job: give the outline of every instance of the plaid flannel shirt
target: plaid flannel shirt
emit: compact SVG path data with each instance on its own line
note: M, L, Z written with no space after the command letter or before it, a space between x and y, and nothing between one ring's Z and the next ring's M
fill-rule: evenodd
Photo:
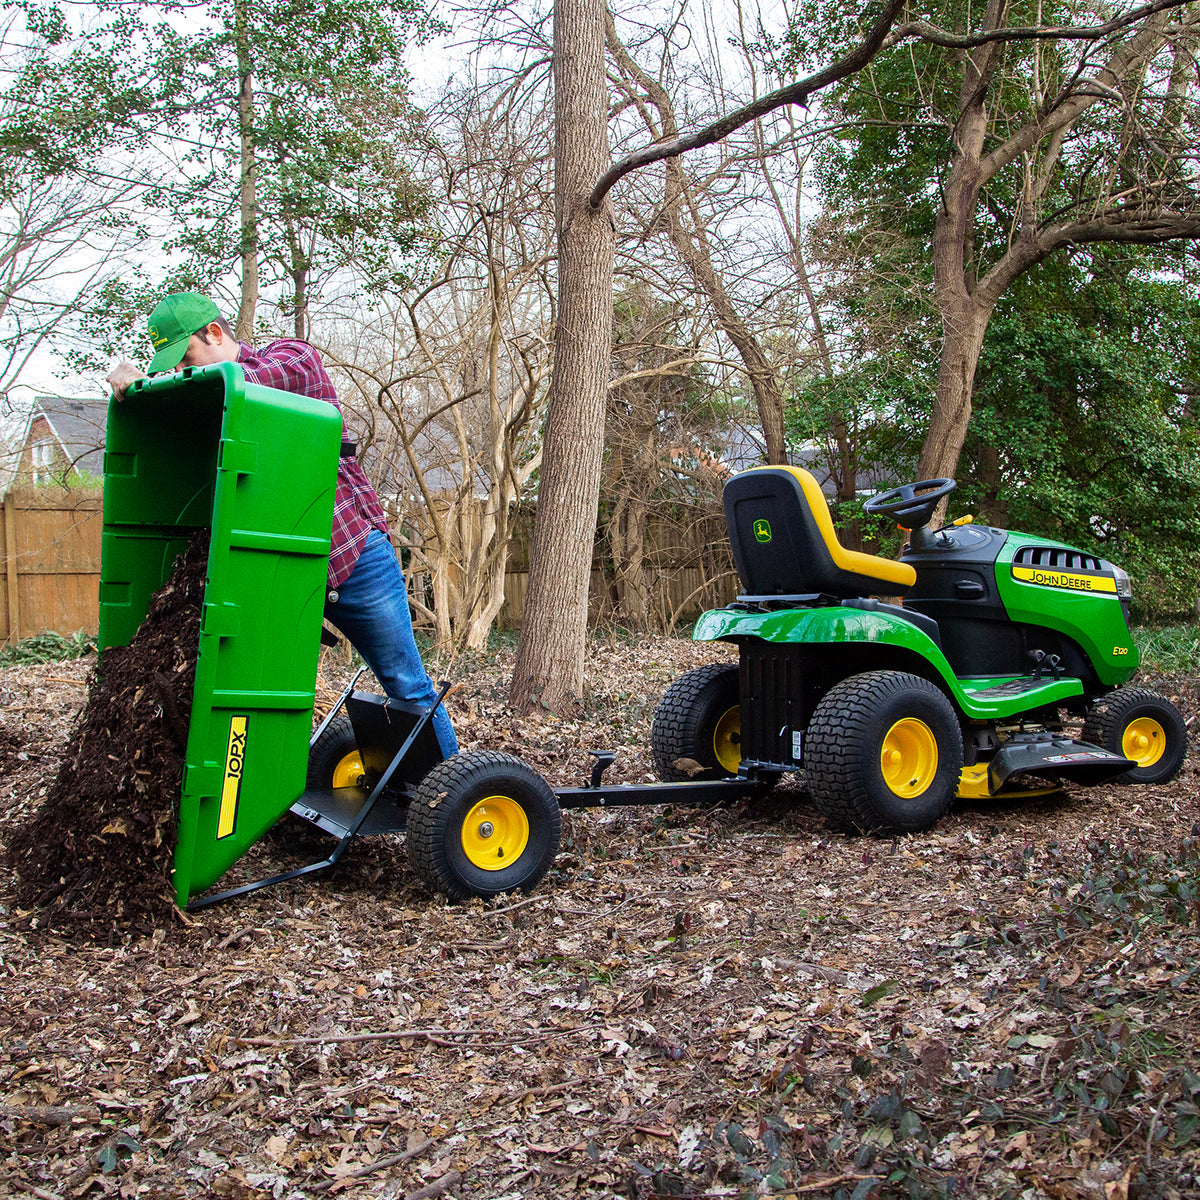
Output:
M355 457L341 457L338 461L328 578L330 588L338 587L350 576L372 528L387 532L386 515L374 490ZM341 412L334 387L314 346L297 339L278 339L259 350L241 342L238 362L250 382L303 395L330 403Z

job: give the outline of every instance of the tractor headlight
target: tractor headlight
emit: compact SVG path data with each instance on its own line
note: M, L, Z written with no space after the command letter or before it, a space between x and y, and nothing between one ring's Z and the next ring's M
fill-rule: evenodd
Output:
M1126 601L1131 600L1132 596L1132 588L1130 575L1119 567L1113 566L1117 594L1120 599Z

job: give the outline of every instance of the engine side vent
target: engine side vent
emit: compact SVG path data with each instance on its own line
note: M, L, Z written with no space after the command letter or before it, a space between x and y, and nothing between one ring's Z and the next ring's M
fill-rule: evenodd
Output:
M1103 571L1100 559L1077 551L1053 546L1027 546L1019 549L1014 558L1014 565L1023 565L1060 570Z

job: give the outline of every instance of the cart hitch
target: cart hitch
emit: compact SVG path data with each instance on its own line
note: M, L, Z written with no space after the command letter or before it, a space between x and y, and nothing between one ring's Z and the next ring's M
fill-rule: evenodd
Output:
M590 750L588 754L597 760L592 767L588 787L597 788L601 786L603 773L615 762L615 752L608 750Z

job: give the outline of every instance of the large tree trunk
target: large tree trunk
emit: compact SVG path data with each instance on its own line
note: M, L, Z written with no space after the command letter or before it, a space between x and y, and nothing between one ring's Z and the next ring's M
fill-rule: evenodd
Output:
M608 111L604 55L604 10L601 0L556 0L554 17L555 145L555 198L558 239L559 302L548 418L531 556L529 589L511 689L512 705L521 712L538 702L557 712L570 709L582 694L589 588L600 479L611 343L614 235L607 205L594 212L587 203L592 186L608 165L607 123Z
M236 337L246 341L252 340L256 308L259 295L257 177L257 163L254 133L254 107L253 70L246 8L250 0L235 0L234 9L236 49L239 86L237 101L240 147L240 178L241 262L242 280L240 306L236 321Z
M972 409L972 397L976 370L991 310L968 300L950 310L943 308L943 334L934 404L930 425L918 463L917 474L918 479L954 477L964 443Z
M685 266L708 298L723 330L737 350L746 368L758 410L764 438L765 456L769 464L787 464L787 457L784 429L782 393L778 377L757 340L736 309L713 265L706 232L700 213L693 202L679 160L668 160L665 206L671 240ZM681 210L686 201L692 221L690 233L682 224Z

